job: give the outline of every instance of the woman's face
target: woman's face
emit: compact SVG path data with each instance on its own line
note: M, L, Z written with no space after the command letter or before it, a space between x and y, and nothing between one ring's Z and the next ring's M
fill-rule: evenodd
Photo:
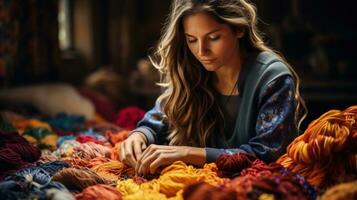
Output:
M192 53L208 71L216 71L222 67L227 66L231 63L234 63L235 59L239 59L239 51L238 38L242 38L243 34L238 34L234 32L227 24L223 24L219 23L210 15L204 12L200 12L195 14L183 17L183 27L186 39L187 44L189 48Z

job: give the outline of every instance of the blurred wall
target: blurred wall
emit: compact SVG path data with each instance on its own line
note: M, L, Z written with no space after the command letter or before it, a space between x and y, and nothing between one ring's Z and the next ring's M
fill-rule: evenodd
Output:
M357 72L354 48L357 44L357 33L354 21L357 15L351 1L313 0L252 0L258 7L259 26L262 31L268 44L282 53L300 75L302 94L307 103L310 113L306 123L332 108L343 109L350 105L357 104ZM71 22L73 43L71 48L61 52L61 60L55 76L57 81L62 81L78 85L82 83L84 78L94 71L103 67L108 67L122 75L127 83L137 84L137 81L131 81L133 74L138 80L145 79L145 74L156 73L143 67L137 68L139 60L146 57L149 49L155 45L160 36L160 31L169 10L170 1L166 0L70 0ZM156 88L145 92L141 90L132 90L131 102L148 109L153 103L160 90ZM16 84L16 80L10 80L2 68L0 63L0 81L10 83L6 87ZM43 81L50 81L47 76ZM54 68L49 64L48 69ZM153 88L156 86L151 82Z

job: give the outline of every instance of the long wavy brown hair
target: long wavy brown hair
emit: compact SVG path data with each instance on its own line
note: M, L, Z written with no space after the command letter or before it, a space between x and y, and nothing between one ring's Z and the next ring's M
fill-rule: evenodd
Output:
M161 82L158 84L165 88L165 92L158 98L159 102L164 114L164 118L169 125L169 134L168 139L171 145L185 145L201 147L205 146L208 139L212 133L217 132L223 135L224 120L223 113L218 103L215 99L214 74L205 70L201 63L195 58L188 48L184 34L182 21L184 16L191 15L198 12L206 12L214 17L218 22L228 24L234 30L242 30L246 33L240 40L240 49L245 52L262 51L269 51L275 53L287 64L293 75L296 83L295 94L298 103L296 109L295 118L297 128L306 115L306 107L304 102L300 95L299 90L300 81L296 73L290 65L276 52L266 46L257 28L257 18L255 6L247 0L174 0L171 6L171 10L163 29L162 35L155 50L149 57L154 66L158 69L161 74ZM304 108L304 113L298 112Z

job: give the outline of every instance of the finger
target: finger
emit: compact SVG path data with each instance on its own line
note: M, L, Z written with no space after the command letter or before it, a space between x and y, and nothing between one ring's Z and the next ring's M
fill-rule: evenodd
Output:
M146 143L142 143L141 148L143 152L147 147Z
M164 149L160 149L150 154L144 158L143 157L142 163L139 169L138 168L138 172L145 175L151 173L150 168L151 164L154 162L162 162L165 158L166 160L167 156L170 152L169 150ZM165 164L164 162L163 164Z
M153 174L157 171L160 166L163 166L171 164L172 162L169 155L165 154L166 155L161 156L154 160L153 160L149 166L148 173L149 171L152 175Z
M158 171L158 168L162 166L166 166L171 164L176 160L177 156L175 156L175 152L176 153L174 149L165 149L161 155L162 156L158 156L157 159L156 159L152 161L151 162L149 166L149 171L152 175L153 174Z
M147 155L151 154L153 150L154 149L156 148L155 145L150 145L149 147L144 150L144 153L143 151L140 158L138 158L135 168L135 171L138 175L139 171L139 168L141 165L143 159L147 157Z
M157 154L158 154L160 153L156 152L152 154L149 154L145 157L143 159L140 165L139 165L137 170L138 174L144 175L148 174L150 165L150 163L156 159L157 159Z
M129 143L125 145L125 159L128 164L133 167L135 167L136 163L136 160L134 158L133 143L133 141L130 141Z
M120 150L119 155L121 163L122 162L126 162L124 161L125 159L125 142L122 142L120 145L120 147L119 152Z
M143 151L142 147L142 143L134 143L133 149L134 147L135 156L134 158L135 160L136 163L141 156L143 152L141 151Z

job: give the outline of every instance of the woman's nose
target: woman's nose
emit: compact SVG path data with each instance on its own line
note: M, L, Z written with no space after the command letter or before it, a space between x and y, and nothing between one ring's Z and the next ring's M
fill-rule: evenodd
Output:
M200 41L199 44L198 50L197 54L200 56L205 56L209 50L207 45L204 41Z

